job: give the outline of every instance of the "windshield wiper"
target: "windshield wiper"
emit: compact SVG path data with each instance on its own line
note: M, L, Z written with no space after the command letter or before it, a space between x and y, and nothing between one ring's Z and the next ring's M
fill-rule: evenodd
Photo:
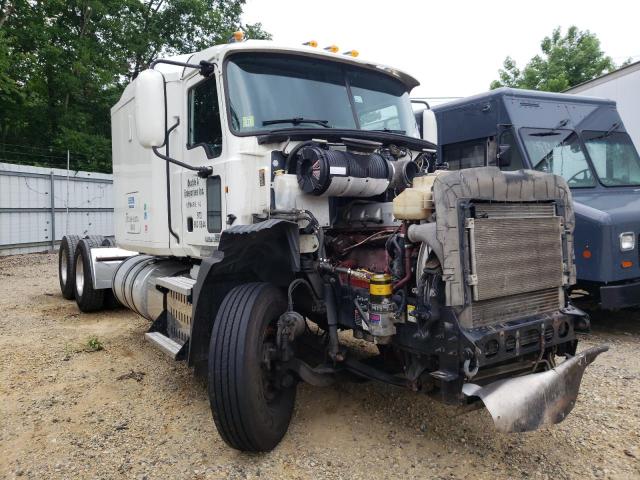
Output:
M382 129L374 129L370 131L373 131L382 132L399 134L403 135L407 132L405 130L393 129L384 128Z
M325 128L331 128L329 124L328 125L328 120L310 119L305 118L301 117L292 117L294 118L276 119L263 121L262 124L264 126L285 123L292 123L293 125L308 124L316 124L321 126Z
M604 135L603 137L605 138L612 134L612 133L620 127L621 123L619 122L614 122L614 123Z
M613 133L620 127L621 123L619 122L615 122L606 132L599 136L591 138L588 141L604 139L611 135Z
M529 133L530 136L538 137L555 136L562 134L560 132L550 131L543 131L545 132L541 132Z

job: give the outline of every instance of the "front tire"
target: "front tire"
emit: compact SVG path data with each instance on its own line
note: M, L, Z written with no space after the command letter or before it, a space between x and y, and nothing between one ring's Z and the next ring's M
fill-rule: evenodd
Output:
M92 239L81 239L78 244L75 257L75 297L77 305L82 312L94 312L99 310L103 307L105 290L94 288L91 272L91 257L90 250L92 246L97 246Z
M215 319L212 331L209 353L208 378L208 389L211 408L217 429L224 441L233 448L244 451L259 452L269 451L276 447L287 431L294 407L296 390L294 385L287 388L274 385L272 369L267 369L264 361L266 349L275 344L276 323L280 315L285 312L287 305L284 293L273 285L266 283L250 283L235 287L225 297Z

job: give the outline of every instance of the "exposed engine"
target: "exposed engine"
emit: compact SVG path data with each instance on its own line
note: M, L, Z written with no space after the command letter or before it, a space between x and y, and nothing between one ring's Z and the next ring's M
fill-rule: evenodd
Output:
M423 153L416 154L416 162L412 158L412 152L391 145L384 147L379 143L348 139L342 144L307 142L296 148L289 154L290 173L278 172L275 179L275 204L280 212L295 209L312 211L322 225L329 227L321 233L323 253L318 268L335 276L340 287L351 300L339 313L339 323L352 328L355 337L381 344L389 343L396 332L396 325L417 321L413 313L416 306L415 289L411 282L420 250L419 246L407 241L408 220L418 221L427 219L432 212L429 202L431 185L436 174L426 174L426 164ZM293 183L294 171L297 182Z

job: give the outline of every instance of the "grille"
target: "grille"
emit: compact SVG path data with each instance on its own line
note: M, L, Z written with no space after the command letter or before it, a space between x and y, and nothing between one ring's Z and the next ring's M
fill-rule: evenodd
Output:
M472 306L472 323L473 327L479 327L508 322L530 316L556 312L561 306L561 288L555 288L534 292L530 292L506 297L474 302Z
M530 316L555 312L561 307L563 276L562 238L562 221L555 211L555 205L551 203L475 203L475 219L468 225L471 254L472 284L474 299L472 306L472 326L476 327L506 322Z

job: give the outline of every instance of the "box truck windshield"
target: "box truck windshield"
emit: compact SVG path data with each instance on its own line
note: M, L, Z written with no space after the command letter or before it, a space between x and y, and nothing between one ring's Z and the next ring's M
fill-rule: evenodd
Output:
M595 185L595 179L576 134L571 130L552 130L524 128L521 133L526 149L534 169L559 175L566 179L570 187L591 187Z

